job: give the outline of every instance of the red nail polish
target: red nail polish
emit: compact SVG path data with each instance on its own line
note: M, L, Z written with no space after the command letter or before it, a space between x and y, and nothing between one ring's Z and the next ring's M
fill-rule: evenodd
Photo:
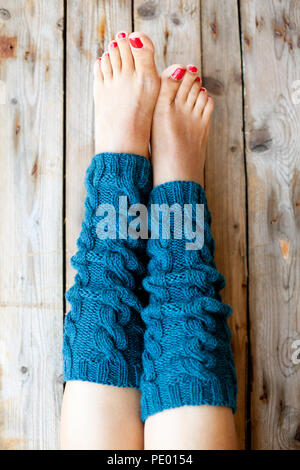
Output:
M109 57L109 53L107 52L105 52L104 55L105 56Z
M181 80L183 77L186 71L186 70L181 68L177 68L173 73L171 76L173 79L177 80Z
M206 92L206 89L205 88L201 88L200 91Z
M98 61L101 61L101 57L98 57Z
M116 41L112 41L110 44L110 45L112 48L116 48L118 45Z
M195 81L198 82L202 81L201 80L199 76L197 77L196 77Z
M197 67L195 66L190 66L189 65L188 70L193 73L197 73L198 71Z
M133 46L131 47L138 48L142 48L143 46L143 44L140 38L138 37L134 37L136 38L129 38L130 44Z
M126 37L126 33L122 32L118 33L117 37L120 39L124 39Z

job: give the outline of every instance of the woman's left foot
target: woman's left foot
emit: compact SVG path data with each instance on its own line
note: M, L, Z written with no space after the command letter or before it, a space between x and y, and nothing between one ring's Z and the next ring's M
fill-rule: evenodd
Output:
M154 58L154 46L149 37L142 33L136 33L119 32L115 40L110 43L108 49L96 63L94 70L95 133L95 153L108 152L137 154L148 158L148 152L153 114L160 86L160 79L156 69Z

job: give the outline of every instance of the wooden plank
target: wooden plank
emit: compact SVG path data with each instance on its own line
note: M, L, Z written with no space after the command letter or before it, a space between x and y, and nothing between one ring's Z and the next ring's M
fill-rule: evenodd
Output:
M202 2L201 10L202 42L202 60L204 84L215 101L215 108L209 141L205 178L205 183L209 206L213 216L213 232L216 244L216 262L219 269L225 276L227 285L222 294L224 301L233 307L233 314L230 320L230 324L233 336L232 342L237 372L239 390L236 423L241 448L245 448L245 441L247 401L247 365L248 361L247 340L247 259L245 223L246 219L244 151L243 138L243 114L240 43L239 36L239 22L237 4L236 0L209 0Z
M155 46L156 52L156 62L159 72L173 63L177 63L185 65L188 63L197 65L200 70L201 64L201 45L200 22L200 0L166 0L162 2L158 2L141 0L134 0L134 27L136 31L142 31L150 36Z
M241 1L241 9L245 82L248 192L249 196L249 252L251 345L253 377L251 398L252 444L253 449L299 449L300 397L300 365L293 362L293 344L300 336L299 314L300 310L300 255L299 223L300 197L300 106L293 95L293 84L299 77L300 51L299 43L300 21L300 3L292 0Z
M58 447L58 437L60 406L62 396L61 355L63 305L62 286L62 169L63 147L63 40L59 21L63 16L63 0L53 0L50 6L48 1L10 0L5 2L6 9L1 9L0 40L0 78L6 85L6 104L0 104L0 211L2 219L0 237L1 254L0 273L0 369L1 373L0 394L0 449L54 449Z
M86 170L94 154L93 76L93 66L95 61L103 52L109 41L113 39L118 31L122 30L131 31L132 18L131 11L131 3L120 0L100 2L96 0L72 0L67 6L67 88L66 92L67 106L67 144L66 167L66 218L67 286L72 285L74 278L74 271L70 265L69 259L76 251L76 241L79 235L83 216L85 191L83 184Z

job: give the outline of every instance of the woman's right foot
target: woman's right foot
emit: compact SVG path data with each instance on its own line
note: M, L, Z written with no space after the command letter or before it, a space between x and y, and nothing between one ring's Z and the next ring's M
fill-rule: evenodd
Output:
M172 181L179 180L195 181L203 186L204 182L204 168L207 144L212 113L214 106L213 100L201 85L201 80L196 67L191 65L186 67L179 65L172 65L163 72L161 79L161 87L153 118L151 142L154 186Z
M103 54L102 58L97 61L94 68L94 92L95 114L95 153L108 152L138 154L148 158L148 151L153 113L159 91L160 83L154 60L154 47L149 37L142 33L132 33L120 32L109 45L108 51Z

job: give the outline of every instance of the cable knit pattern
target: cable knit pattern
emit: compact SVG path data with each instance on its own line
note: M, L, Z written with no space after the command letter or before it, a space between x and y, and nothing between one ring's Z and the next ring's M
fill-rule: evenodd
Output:
M168 241L161 238L148 240L147 248L150 259L147 277L143 281L144 288L150 293L149 304L141 313L146 326L144 341L143 364L144 370L141 381L142 399L142 417L143 421L149 416L165 409L188 405L203 405L227 406L235 410L237 389L235 371L230 341L231 335L226 321L231 312L231 308L223 303L219 292L225 285L224 277L217 271L214 259L214 241L210 230L211 218L203 188L194 182L175 181L157 187L151 192L149 204L179 204L183 208L185 204L192 204L194 210L196 203L204 205L204 245L201 250L186 250L186 239L174 239L174 228L171 223L171 237Z
M78 251L71 261L73 267L78 271L74 285L65 295L71 306L71 311L66 317L63 352L65 380L80 380L125 387L138 387L141 373L141 357L143 341L143 326L140 315L142 309L140 284L144 271L145 241L140 239L98 239L96 232L96 227L101 218L96 213L100 204L114 204L118 218L119 196L127 196L128 206L137 203L146 203L151 186L151 168L149 163L143 156L105 153L96 155L87 171L86 180L87 195L85 203L85 215L80 236L77 242Z

